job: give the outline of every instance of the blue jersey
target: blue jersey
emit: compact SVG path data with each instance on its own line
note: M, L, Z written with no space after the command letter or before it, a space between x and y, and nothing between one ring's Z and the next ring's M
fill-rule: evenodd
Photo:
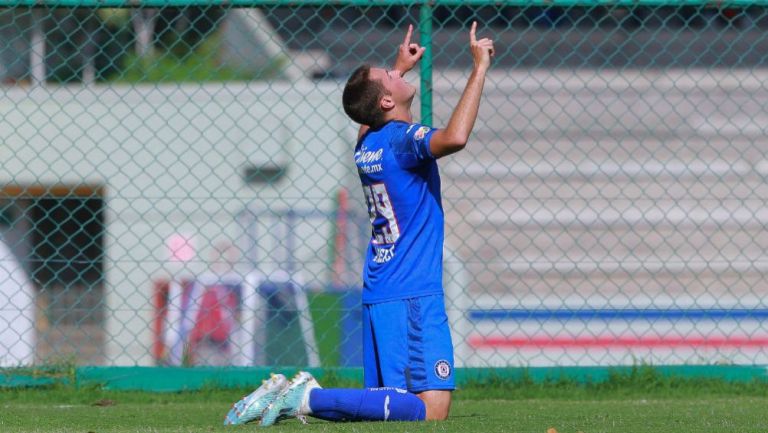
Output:
M367 204L372 228L372 236L368 247L363 274L363 302L367 304L434 294L443 294L442 271L444 232L444 216L441 201L440 180L436 161L430 150L429 143L434 130L430 127L391 120L381 128L367 132L357 144L354 156Z

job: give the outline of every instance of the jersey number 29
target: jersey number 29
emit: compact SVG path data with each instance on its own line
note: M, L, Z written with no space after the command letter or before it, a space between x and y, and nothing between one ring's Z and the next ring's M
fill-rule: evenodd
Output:
M364 185L363 188L368 205L368 210L371 223L373 228L374 242L377 244L394 244L400 235L397 219L384 183L378 183L368 186ZM377 226L376 222L377 216L386 220L386 224Z

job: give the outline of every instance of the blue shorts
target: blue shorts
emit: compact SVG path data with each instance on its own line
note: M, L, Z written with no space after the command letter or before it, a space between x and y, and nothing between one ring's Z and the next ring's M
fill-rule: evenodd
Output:
M384 387L398 387L415 393L431 390L455 390L453 349L448 321L444 305L443 294L426 296L394 301L363 305L363 348L364 386L369 388Z

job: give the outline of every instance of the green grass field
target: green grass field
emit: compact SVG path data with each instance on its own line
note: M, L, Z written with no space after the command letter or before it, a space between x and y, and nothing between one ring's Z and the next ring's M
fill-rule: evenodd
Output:
M305 426L295 420L285 421L269 429L276 432L534 432L545 433L551 427L559 433L634 432L664 433L768 432L768 386L765 382L727 383L715 380L668 379L652 375L613 378L606 383L586 385L563 381L536 384L524 381L507 382L491 381L468 384L456 393L451 418L444 422L408 423L352 423L336 424L313 420ZM221 425L224 415L232 403L249 390L243 389L207 389L195 392L160 393L109 391L98 388L76 389L71 386L58 386L47 389L0 389L0 432L95 432L199 432L252 431L260 427L253 425L226 427ZM350 385L330 379L326 386Z

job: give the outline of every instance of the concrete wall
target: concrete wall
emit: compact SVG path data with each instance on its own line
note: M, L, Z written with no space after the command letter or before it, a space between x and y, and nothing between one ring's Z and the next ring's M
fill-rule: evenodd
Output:
M201 85L8 88L0 104L0 184L104 184L107 204L106 273L107 344L106 363L116 365L150 365L152 280L208 272L223 246L234 246L235 252L242 252L243 226L236 218L245 208L277 210L290 208L332 211L334 193L353 179L352 149L356 131L340 110L339 84L258 83L254 84ZM306 227L308 240L296 252L298 262L307 263L305 281L316 282L324 278L325 260L330 223ZM246 183L243 177L246 167L278 165L286 169L285 175L274 183ZM174 261L168 246L175 236L190 240L193 256ZM238 254L235 266L252 267Z

